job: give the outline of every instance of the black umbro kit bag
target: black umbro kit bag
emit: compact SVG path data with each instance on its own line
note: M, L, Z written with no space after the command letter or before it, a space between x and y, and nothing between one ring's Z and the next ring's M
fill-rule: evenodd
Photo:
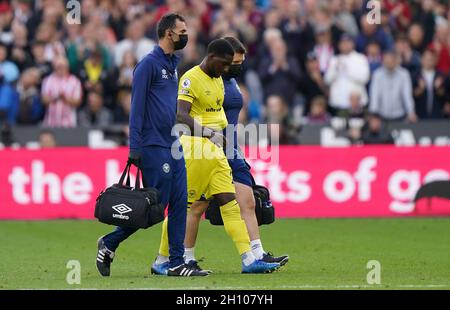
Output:
M269 191L266 187L259 185L252 185L256 205L255 206L255 211L257 220L259 226L271 224L275 221L275 210L270 199ZM212 225L223 225L223 222L220 211L220 207L213 198L209 203L209 205L205 213L205 218L209 220Z
M130 185L130 173L131 163L128 162L120 178L119 183L115 184L101 192L96 201L95 216L100 222L107 224L123 227L136 228L147 228L164 220L164 213L165 207L159 201L159 190L152 188L141 188L140 178L142 173L140 168L137 169L136 183L133 189ZM126 177L126 184L123 183Z

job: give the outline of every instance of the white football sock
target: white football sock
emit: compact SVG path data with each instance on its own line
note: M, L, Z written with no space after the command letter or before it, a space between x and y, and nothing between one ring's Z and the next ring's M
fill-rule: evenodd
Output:
M169 261L169 257L161 255L158 255L156 259L156 264L162 264Z
M250 244L252 252L256 258L257 259L259 260L262 259L264 253L265 253L260 239L257 239L252 241L251 240Z
M195 254L195 247L191 247L193 248L185 248L184 257L186 263L187 263L193 260L196 261Z
M242 261L245 266L249 266L250 265L257 260L254 255L251 251L250 251L241 255Z

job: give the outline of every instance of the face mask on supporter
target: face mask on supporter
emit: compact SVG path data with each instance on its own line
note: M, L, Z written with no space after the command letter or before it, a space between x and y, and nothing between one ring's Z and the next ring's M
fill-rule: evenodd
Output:
M229 79L238 77L241 74L242 70L242 64L232 64L229 69L228 72L223 75L225 79Z
M178 34L179 40L177 41L173 41L174 45L174 50L180 50L184 48L187 44L188 40L188 35L186 34ZM173 33L177 34L174 32L173 32Z

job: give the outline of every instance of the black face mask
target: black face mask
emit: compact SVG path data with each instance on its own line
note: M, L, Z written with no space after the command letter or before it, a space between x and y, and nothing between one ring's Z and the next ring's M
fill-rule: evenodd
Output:
M188 40L188 35L186 34L179 34L179 41L174 41L174 50L180 50L184 48L187 44Z
M226 72L223 76L226 79L237 78L242 72L242 64L232 64L229 69L227 74Z

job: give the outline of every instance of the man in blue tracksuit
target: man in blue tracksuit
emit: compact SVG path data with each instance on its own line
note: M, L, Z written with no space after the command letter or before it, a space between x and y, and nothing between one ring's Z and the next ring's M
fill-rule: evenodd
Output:
M187 184L184 158L173 158L172 153L172 148L181 148L176 135L171 133L176 121L176 113L178 86L178 77L176 68L180 58L173 51L184 48L188 39L186 24L184 18L177 14L167 14L161 18L157 27L159 43L135 68L132 87L132 99L130 119L130 149L129 162L139 167L143 170L144 183L146 187L153 187L159 190L161 203L168 206L168 231L170 254L168 265L168 276L204 276L208 273L195 270L184 263L184 240L186 224ZM137 229L117 227L113 232L98 239L97 268L102 276L110 276L110 266L116 250L120 243L137 231Z

